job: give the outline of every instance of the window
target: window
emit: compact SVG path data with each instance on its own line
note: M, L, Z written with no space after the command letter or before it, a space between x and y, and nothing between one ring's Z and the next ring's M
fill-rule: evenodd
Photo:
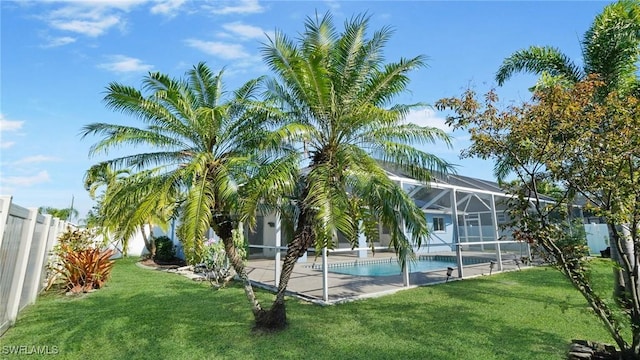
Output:
M445 231L444 217L434 217L433 220L433 230L436 231Z
M507 216L505 212L504 211L502 212L496 212L497 218L497 223L499 224L503 224L507 222Z

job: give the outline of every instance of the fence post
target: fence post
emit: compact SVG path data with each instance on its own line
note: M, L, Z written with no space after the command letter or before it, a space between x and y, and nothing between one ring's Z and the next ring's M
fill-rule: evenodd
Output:
M10 206L12 201L12 196L0 196L0 249L2 244L8 219Z
M57 240L59 233L58 229L60 220L57 218L52 218L50 225L49 235L48 236L46 248L46 253L48 254L53 248L53 247L57 241Z
M38 214L37 209L33 208L28 211L28 215L26 221L26 229L23 228L17 256L16 268L9 295L7 307L8 319L10 324L14 324L19 310L20 299L24 284L28 261L31 243L33 238Z
M38 245L35 250L37 253L37 257L35 261L34 268L30 270L36 272L33 282L30 287L31 291L28 295L28 303L31 304L35 303L37 296L40 291L43 271L44 266L46 266L45 260L48 251L47 247L52 216L48 214L44 216L43 228L40 239L34 239L34 241L38 241Z

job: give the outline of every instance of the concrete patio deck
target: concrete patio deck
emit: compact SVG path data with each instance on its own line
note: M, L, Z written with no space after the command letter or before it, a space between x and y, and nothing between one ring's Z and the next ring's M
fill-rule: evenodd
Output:
M340 263L351 263L372 260L389 259L396 262L395 253L376 253L375 256L370 256L366 258L359 258L354 254L333 254L327 257L329 266L328 279L328 301L323 301L323 289L322 258L309 256L307 262L297 262L288 285L289 295L319 304L332 304L364 298L379 296L414 287L441 283L447 280L446 269L426 272L415 272L409 274L409 286L404 286L401 274L389 276L358 276L348 275L331 272L331 266ZM250 259L247 265L249 276L254 285L275 291L275 261L271 259ZM481 253L465 253L464 257L485 258L486 262L470 265L464 265L463 270L463 278L468 278L490 274L490 261L495 260L495 254ZM529 267L522 264L516 264L514 255L508 254L503 259L503 271L511 271ZM456 267L449 281L458 280L458 271ZM456 253L428 254L428 255L455 256ZM500 273L497 263L491 273Z

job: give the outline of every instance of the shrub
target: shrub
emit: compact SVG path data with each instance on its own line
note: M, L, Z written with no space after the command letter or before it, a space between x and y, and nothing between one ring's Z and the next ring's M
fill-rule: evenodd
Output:
M59 238L58 244L54 248L55 259L50 267L53 273L62 276L65 290L72 293L86 292L90 290L102 288L105 282L109 279L114 263L110 258L115 252L111 249L102 250L94 244L93 239L96 237L93 231L85 229L79 229L73 230L69 227ZM54 279L49 282L51 283L56 280Z
M161 236L155 239L156 248L156 252L154 258L154 260L158 261L167 262L173 261L176 255L175 248L173 242L169 237L165 236Z
M203 264L208 277L212 284L218 285L222 281L224 286L233 276L233 270L227 257L223 242L214 238L211 238L204 242L204 255ZM241 231L233 230L233 241L239 256L246 259L246 251L244 238Z
M88 229L72 229L71 227L67 227L66 231L59 236L57 246L60 247L64 247L71 251L79 251L90 248L94 244L93 239L95 238L95 234L92 230Z

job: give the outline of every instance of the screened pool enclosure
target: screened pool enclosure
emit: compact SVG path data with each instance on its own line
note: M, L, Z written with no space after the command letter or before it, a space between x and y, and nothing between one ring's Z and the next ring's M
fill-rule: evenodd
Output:
M404 271L398 270L397 276L359 276L341 275L339 271L331 271L333 267L374 264L382 262L397 262L397 257L389 248L390 235L380 224L380 239L374 243L374 252L362 234L356 248L341 237L334 249L326 249L316 254L315 249L309 249L306 256L302 257L296 267L297 276L293 276L289 286L292 291L326 302L334 302L345 298L362 296L367 292L381 292L431 282L447 281L451 278L459 278L511 269L517 269L528 264L532 255L527 244L513 240L510 231L501 226L509 222L506 200L510 197L502 191L497 183L458 175L450 175L425 184L400 172L388 170L388 176L403 188L423 211L431 231L431 236L419 246L414 247L417 261L437 259L456 264L447 272L446 268L427 271L416 271L422 266L410 266ZM286 249L286 236L277 215L259 217L255 231L247 234L250 250L249 268L255 270L250 276L254 281L271 286L277 286L280 273L280 261ZM371 289L364 291L363 280ZM543 201L552 201L546 197Z

